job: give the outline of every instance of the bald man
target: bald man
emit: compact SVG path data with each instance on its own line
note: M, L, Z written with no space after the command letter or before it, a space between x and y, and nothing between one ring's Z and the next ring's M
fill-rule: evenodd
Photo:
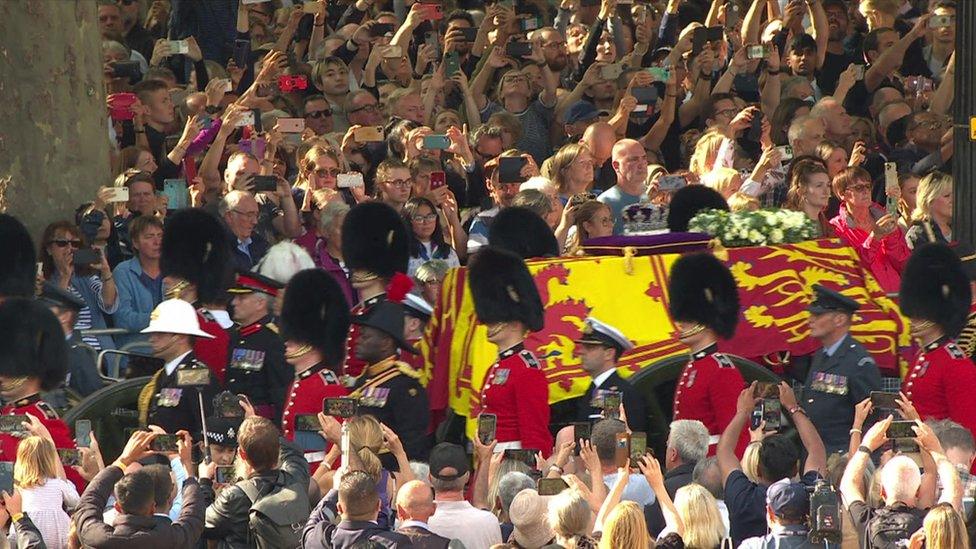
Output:
M616 175L616 184L598 196L597 200L605 204L610 208L614 221L614 234L621 234L623 230L622 212L628 206L647 200L645 186L648 164L645 149L638 141L631 139L622 139L613 146L611 156L611 165Z
M396 502L397 515L401 521L397 532L410 538L414 547L425 549L446 549L452 541L447 538L437 535L430 531L427 522L436 510L433 491L430 485L415 479L403 485L397 493Z
M594 163L595 171L593 190L602 191L609 189L616 184L616 174L611 164L612 148L617 139L615 130L606 122L594 122L584 132L581 142L587 146L591 153Z

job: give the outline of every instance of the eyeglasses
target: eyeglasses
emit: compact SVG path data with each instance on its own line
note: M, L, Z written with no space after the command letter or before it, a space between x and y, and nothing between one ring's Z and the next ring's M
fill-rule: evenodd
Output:
M567 47L567 42L563 41L564 42L550 42L543 45L543 47L548 49L551 48L556 48L561 49Z
M244 212L237 210L231 210L232 212L245 218L245 219L254 220L258 219L259 213L257 212Z
M336 168L328 169L321 168L323 169L317 169L313 172L316 176L320 177L324 177L328 176L335 177L339 174L342 173L340 169Z
M854 193L868 193L871 189L871 185L867 184L859 184L861 185L856 185L848 187L848 191L849 190Z
M422 215L418 214L411 216L411 221L419 223L432 222L437 219L437 214L431 213L432 214Z
M730 108L732 109L727 109L715 112L715 117L722 116L726 116L730 118L734 117L739 111L734 108Z
M137 1L135 0L118 0L117 3L120 4L125 5L127 6L135 3Z
M55 244L57 247L62 248L69 246L76 249L80 248L82 244L81 240L56 239L51 241L51 243Z
M376 112L378 108L376 104L368 104L357 108L347 111L347 113L353 113L362 111L371 112Z
M411 186L411 181L409 180L399 179L401 180L390 180L384 181L381 183L388 185L400 188L407 188Z
M320 118L331 117L334 113L330 110L321 110L317 111L306 111L305 116L309 118Z

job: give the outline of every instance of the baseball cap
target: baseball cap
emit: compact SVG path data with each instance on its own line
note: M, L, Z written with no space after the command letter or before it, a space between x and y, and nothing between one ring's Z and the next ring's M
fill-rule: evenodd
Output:
M791 482L788 478L774 483L767 488L767 503L777 517L794 520L801 519L809 514L809 495L804 484Z
M600 116L608 115L607 111L598 110L593 104L587 101L578 101L567 109L565 116L565 124L574 124L578 122L582 122L594 120Z
M463 448L456 444L444 442L437 445L431 450L428 463L431 476L439 480L448 481L454 480L466 474L469 470L469 460ZM446 469L453 469L455 473L442 473Z

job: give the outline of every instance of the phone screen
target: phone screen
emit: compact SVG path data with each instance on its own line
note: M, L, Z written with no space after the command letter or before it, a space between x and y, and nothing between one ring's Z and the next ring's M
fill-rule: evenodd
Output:
M647 440L646 433L638 432L632 432L630 440L630 468L639 468L639 462L643 456L647 453Z
M900 398L900 394L880 391L871 391L870 396L872 406L876 408L894 410L899 410L900 408L897 403L896 400Z
M617 433L615 440L615 467L628 467L630 456L630 434L625 432L623 433Z
M587 422L580 423L574 423L574 441L576 444L574 451L574 455L579 455L581 447L580 441L583 440L589 441L591 437L592 424Z
M481 414L478 418L478 436L481 443L486 445L491 443L496 438L497 418L496 414Z
M568 484L561 478L541 478L538 480L537 489L538 495L543 496L554 496L569 488Z
M886 435L888 439L909 438L914 438L917 436L913 428L917 424L913 421L893 421L889 426Z
M353 398L343 397L345 398L326 398L323 402L323 412L327 415L343 418L349 418L355 416L357 409L357 401Z
M91 443L91 420L77 420L75 423L75 439L78 447L90 447Z
M763 400L763 418L766 423L766 428L772 430L778 430L782 427L781 414L781 402L777 399L770 399L768 398Z
M296 416L295 425L295 429L298 431L310 431L315 432L319 431L321 427L317 416L313 414L301 414Z
M232 466L218 466L216 469L216 482L224 484L228 484L234 481L235 476L234 467Z
M174 434L159 434L154 437L150 445L150 450L157 452L174 452L178 451L177 440L178 442L178 436Z

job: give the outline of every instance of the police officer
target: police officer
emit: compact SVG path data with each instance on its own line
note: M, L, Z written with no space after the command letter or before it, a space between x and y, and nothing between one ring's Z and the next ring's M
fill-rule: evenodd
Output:
M811 337L818 339L824 346L815 353L804 385L803 397L806 401L805 410L808 416L817 429L828 453L847 452L856 405L869 396L871 391L882 390L881 374L873 359L861 345L849 333L852 321L852 316L859 307L857 302L833 290L817 284L813 286L815 297L807 309L810 313L809 325Z
M344 359L345 338L349 328L349 309L341 288L331 275L319 269L308 269L299 272L292 277L285 289L281 318L282 330L285 341L285 359L293 370L293 377L286 392L281 424L285 438L296 443L303 450L313 472L324 458L327 445L325 439L316 431L296 429L296 419L303 415L315 415L322 412L324 399L348 396L348 390L341 384L337 373Z
M53 407L42 399L41 393L56 388L64 382L67 347L62 330L56 318L42 303L22 297L7 297L0 305L0 333L5 334L0 340L0 396L5 404L0 408L0 416L17 415L30 415L40 420L50 433L56 448L76 448L68 427L58 416ZM15 462L17 449L21 439L10 432L2 432L0 436L0 461ZM80 491L84 488L85 482L73 468L65 467L67 478L73 482Z
M904 379L902 389L922 418L949 419L960 424L971 432L976 432L976 403L971 390L976 386L976 366L954 342L953 338L958 335L966 322L972 297L969 281L957 256L946 246L938 244L927 244L914 250L903 272L899 296L902 313L910 319L910 333L922 348L912 368Z
M617 373L616 366L620 356L634 348L633 343L620 331L614 327L591 316L585 320L581 337L576 340L575 354L580 358L583 370L593 379L584 395L577 401L576 422L588 422L600 419L603 411L603 397L609 392L620 393L628 424L632 431L647 432L647 411L643 396Z
M426 436L429 420L429 404L426 391L419 382L420 373L398 359L398 349L416 354L418 352L403 339L404 310L401 304L383 301L373 306L366 314L354 317L352 322L358 325L360 330L355 350L357 357L368 365L356 383L352 395L359 400L359 413L372 415L392 429L399 437L409 458L413 460L425 460L429 451L429 442Z
M410 346L417 348L424 334L425 329L433 314L433 308L428 302L418 295L411 293L404 298L402 303L405 313L404 339ZM424 358L422 354L415 354L407 352L401 352L401 359L420 373L424 368Z
M486 245L469 262L469 280L478 321L488 327L488 340L499 348L498 358L486 373L476 400L472 405L472 420L482 413L496 415L496 451L507 449L530 449L542 451L546 456L552 451L553 443L549 428L550 415L548 382L539 362L533 353L525 348L524 340L528 332L541 330L545 324L541 300L534 281L523 260L514 253Z
M280 421L285 399L285 393L293 377L293 369L284 360L284 343L271 316L272 307L282 285L271 279L255 273L238 273L235 284L227 291L232 295L233 317L240 326L232 346L226 372L226 389L234 393L247 395L257 414L276 422Z
M202 399L203 413L209 415L218 385L207 365L198 360L194 353L194 340L198 338L212 338L210 334L201 330L197 320L197 313L188 302L172 299L161 302L150 315L150 325L140 332L148 335L154 356L165 361L164 366L154 374L150 381L141 391L138 403L141 423L159 426L169 433L185 430L192 433L202 433L202 421L200 395Z
M692 357L683 370L674 394L673 419L692 419L701 421L710 433L709 454L713 453L719 437L735 414L738 396L745 384L743 377L730 358L718 351L717 343L719 338L730 339L734 334L739 312L739 300L735 281L729 269L711 254L697 253L682 256L672 266L669 278L669 311L681 342L689 348ZM748 441L748 433L744 431L737 446L737 454L741 455Z
M352 317L364 315L376 304L388 300L400 303L412 287L412 280L405 275L409 259L409 241L407 229L401 216L391 207L381 202L372 201L359 204L351 209L343 221L342 234L342 250L346 268L351 272L350 281L360 300L351 310ZM355 351L359 330L358 324L353 323L348 332L346 358L343 373L347 377L344 381L350 384L354 383L354 378L360 376L366 364L358 359Z
M68 355L67 359L68 371L65 385L76 395L83 398L103 387L104 383L98 371L91 349L84 344L78 333L73 330L79 311L85 306L85 302L73 294L49 282L44 282L41 293L37 298L43 303L55 314L64 332L68 347ZM67 404L66 397L63 404Z

